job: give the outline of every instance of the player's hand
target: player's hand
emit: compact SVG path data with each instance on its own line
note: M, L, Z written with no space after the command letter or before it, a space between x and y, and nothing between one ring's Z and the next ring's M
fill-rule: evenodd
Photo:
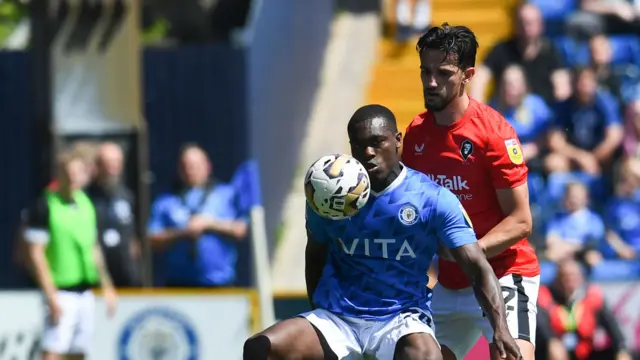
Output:
M113 287L109 287L104 289L103 294L107 308L107 316L112 318L115 314L117 307L117 294L114 288Z
M49 314L48 314L51 325L55 326L59 324L62 314L62 309L58 300L56 296L49 298L47 302L48 302Z
M493 342L501 359L506 359L508 355L510 359L519 360L523 360L519 347L516 342L513 338L506 327L494 331L494 335Z

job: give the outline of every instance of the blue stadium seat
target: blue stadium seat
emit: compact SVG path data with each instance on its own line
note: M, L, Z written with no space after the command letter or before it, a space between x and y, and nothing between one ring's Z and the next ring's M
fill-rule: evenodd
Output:
M528 175L528 183L530 198L530 204L532 216L534 221L532 234L529 238L529 241L535 243L542 241L544 238L544 231L549 215L553 213L548 211L546 186L544 178L541 174L534 172L530 172Z
M535 5L540 9L545 22L545 31L547 36L552 36L561 35L564 31L564 22L567 15L568 15L577 9L577 0L529 0L528 2Z
M590 191L591 199L597 203L601 202L605 195L606 186L603 179L598 177L594 177L585 173L575 171L577 172L565 173L553 173L549 175L547 179L546 196L546 203L548 207L557 209L564 195L566 185L571 182L581 182L587 185Z
M540 10L544 19L547 20L562 20L569 14L576 10L578 5L576 0L529 0L528 3L532 4L538 7Z
M612 49L612 65L636 64L640 65L640 39L633 35L619 35L615 36L610 36L609 39ZM571 67L578 65L584 65L588 63L590 59L590 53L587 41L577 41L567 36L560 36L553 39L554 43L560 52L567 65Z
M590 281L601 282L626 281L639 279L640 275L640 262L636 261L614 260L604 260L596 267L591 272L590 277ZM557 271L557 265L551 262L545 261L540 262L541 270L541 283L547 285L554 281Z
M610 43L612 47L612 52L613 56L612 63L616 65L621 65L630 63L633 64L640 65L640 38L634 35L619 35L609 37Z
M640 262L636 261L614 260L605 260L592 270L591 275L591 281L625 281L637 279L640 275Z
M588 45L586 41L577 41L567 36L554 37L553 41L561 55L567 67L572 67L580 65L584 65L589 62L590 56Z
M557 268L556 264L548 261L542 261L540 262L541 272L540 278L541 284L549 285L554 279L556 275L557 269Z

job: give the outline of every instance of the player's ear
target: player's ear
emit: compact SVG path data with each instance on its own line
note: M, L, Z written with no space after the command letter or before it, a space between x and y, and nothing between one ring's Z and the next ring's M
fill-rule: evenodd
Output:
M399 132L395 135L396 143L396 148L398 149L402 147L402 134L403 133Z
M475 74L475 69L474 67L470 67L463 71L463 75L462 82L464 85L468 85L471 80Z

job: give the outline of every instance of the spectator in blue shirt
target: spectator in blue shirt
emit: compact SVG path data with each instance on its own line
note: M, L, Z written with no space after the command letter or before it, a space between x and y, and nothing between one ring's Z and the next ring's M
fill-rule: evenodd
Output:
M627 260L638 259L640 252L640 161L636 158L629 158L622 162L619 169L616 184L616 196L610 200L605 215L607 230L606 238L611 251L605 251L605 255L612 257L616 257Z
M233 284L236 274L237 250L235 243L247 237L247 222L238 211L236 206L237 196L232 186L215 181L212 177L212 167L207 155L203 149L195 145L186 145L181 152L179 167L183 188L177 192L159 196L153 204L148 229L153 250L159 253L162 263L158 266L163 274L165 285L181 287L187 286L194 287L225 286Z
M547 225L546 238L546 248L545 255L549 261L559 262L569 258L575 257L585 261L589 266L593 267L599 263L602 257L598 250L597 250L604 241L605 231L604 223L599 215L588 208L589 194L586 186L579 182L568 183L563 203L564 211L553 217Z
M513 126L517 133L522 144L522 150L526 161L530 164L530 160L538 157L542 151L540 141L546 133L552 120L552 113L542 97L529 93L527 81L524 70L520 65L512 64L505 69L498 90L498 97L492 101L490 105L504 116L509 123Z
M622 142L623 132L619 106L614 97L609 93L597 90L597 79L593 69L585 67L576 71L574 93L570 99L557 105L555 109L555 128L551 132L549 138L549 145L554 161L547 161L548 172L561 171L567 167L566 162L572 168L594 175L600 174L602 167L610 166Z

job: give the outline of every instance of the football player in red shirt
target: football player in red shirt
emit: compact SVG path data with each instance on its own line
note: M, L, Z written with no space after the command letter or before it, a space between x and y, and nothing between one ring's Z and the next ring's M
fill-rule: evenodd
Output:
M524 359L533 360L536 328L536 304L539 286L539 264L534 251L526 239L532 228L526 169L519 140L514 130L501 115L489 107L470 98L464 90L474 76L475 57L478 45L474 32L463 26L450 26L446 23L439 27L433 27L418 40L417 48L420 58L424 100L427 111L416 116L406 130L402 158L407 166L429 175L432 180L451 190L459 197L475 229L480 244L500 281L507 312L507 321L511 334L517 341ZM442 252L438 264L438 283L435 287L432 306L438 339L443 346L444 360L462 360L482 334L491 342L493 337L492 328L476 301L471 287L459 266ZM491 346L491 359L501 358L495 347Z

